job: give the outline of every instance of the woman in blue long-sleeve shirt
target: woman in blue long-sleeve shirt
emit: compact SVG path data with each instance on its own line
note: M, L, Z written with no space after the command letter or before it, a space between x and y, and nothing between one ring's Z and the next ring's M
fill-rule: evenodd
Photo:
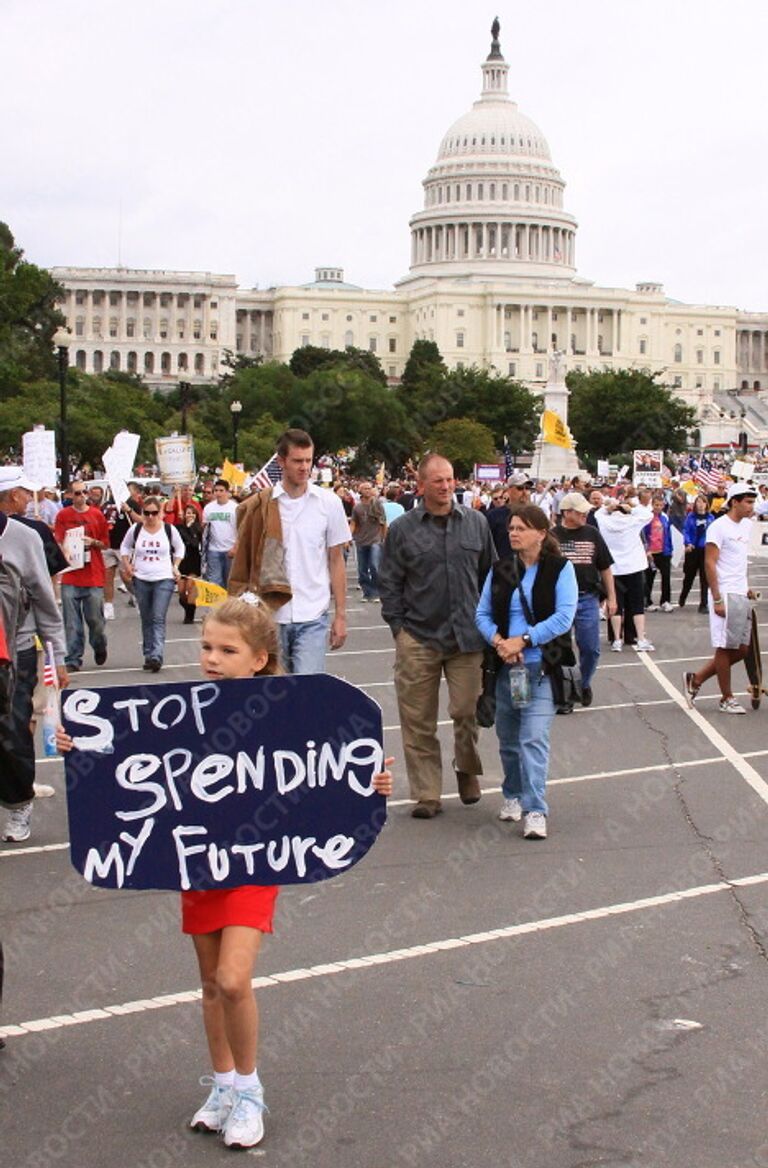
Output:
M508 525L510 543L515 555L509 560L501 560L487 577L477 608L476 624L483 637L496 651L500 663L496 683L496 727L504 776L502 788L503 802L498 818L509 822L524 819L523 832L526 839L546 839L548 807L545 792L548 771L550 727L555 711L550 673L561 655L563 635L568 635L576 613L578 590L573 565L561 555L558 543L551 535L546 514L534 505L513 508ZM513 705L510 687L510 665L525 663L532 697L526 706Z
M680 608L684 606L697 574L699 575L700 591L699 612L707 612L708 588L705 571L706 532L714 517L710 511L707 497L700 494L695 498L691 512L687 515L683 530L683 536L685 547L685 555L683 567L683 582L679 599Z

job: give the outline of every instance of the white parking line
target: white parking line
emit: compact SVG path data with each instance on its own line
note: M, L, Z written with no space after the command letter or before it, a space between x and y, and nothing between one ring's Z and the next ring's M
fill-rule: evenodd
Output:
M643 662L645 666L658 683L672 698L688 717L702 732L709 741L740 774L762 800L768 803L768 784L735 748L696 709L689 709L686 701L679 689L666 677L649 655L645 654Z
M358 957L337 959L313 966L288 970L252 979L253 988L264 989L309 979L330 976L343 972L369 969L400 961L438 955L442 952L505 940L666 906L742 887L768 882L768 871L747 877L703 885L627 902L619 902L573 913L507 926ZM199 989L162 995L115 1005L30 1020L0 1028L0 1037L22 1037L36 1033L179 1005L197 1001L201 995Z

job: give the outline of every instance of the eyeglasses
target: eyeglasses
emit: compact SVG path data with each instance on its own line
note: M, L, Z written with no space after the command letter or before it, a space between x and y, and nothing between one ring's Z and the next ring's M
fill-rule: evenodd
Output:
M144 509L142 514L145 516L155 516L159 515L159 510L148 510Z
M86 494L87 493L83 490L79 491L76 490L72 491L73 496L82 496Z

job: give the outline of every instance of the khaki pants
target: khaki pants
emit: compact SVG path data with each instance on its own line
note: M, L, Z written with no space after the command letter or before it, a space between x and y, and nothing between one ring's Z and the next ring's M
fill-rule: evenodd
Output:
M438 703L441 677L445 675L449 692L449 711L454 727L454 758L457 769L471 775L482 774L482 765L477 750L478 730L475 718L476 703L481 689L481 652L459 653L447 655L418 641L402 629L396 638L395 687L398 702L406 767L412 798L418 801L440 799L442 788L442 766L440 745L437 736Z

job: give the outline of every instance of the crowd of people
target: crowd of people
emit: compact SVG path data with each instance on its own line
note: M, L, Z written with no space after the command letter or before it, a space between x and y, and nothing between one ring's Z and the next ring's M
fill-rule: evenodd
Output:
M275 673L323 673L327 651L343 646L347 633L347 559L354 553L361 602L377 603L395 641L394 680L413 819L433 820L443 811L443 760L438 731L439 686L445 678L453 735L451 767L460 801L470 806L482 799L479 725L495 725L502 775L498 820L522 824L523 839L542 840L548 835L547 783L551 726L557 717L591 705L604 621L611 652L653 653L645 612L674 610L671 567L678 547L684 566L678 605L682 608L698 578L700 608L709 612L714 657L699 673L685 672L682 688L691 707L706 680L717 677L723 714L745 713L731 691L731 667L747 653L751 612L747 568L753 510L768 514L768 491L743 480L691 495L674 483L656 490L626 482L599 485L579 476L563 483L539 483L519 469L491 489L456 482L450 461L429 453L403 482L340 481L322 486L313 480L314 447L309 433L289 429L276 446L280 480L237 497L223 478L175 489L170 496L144 492L133 482L122 506L106 501L102 487L75 481L62 501L26 478L20 467L0 466L0 559L22 578L26 602L12 637L16 688L0 719L0 803L11 811L2 838L13 843L28 840L36 791L33 731L40 656L34 639L50 646L61 687L83 667L86 638L97 667L106 663L116 587L127 590L141 620L143 669L156 674L163 666L169 605L177 594L185 624L196 620L196 579L203 579L230 595L221 605L203 610L201 659L204 676L221 680ZM184 894L183 929L194 937L203 988L203 1013L212 1066L208 1097L190 1121L193 1128L221 1132L228 1146L252 1147L262 1139L264 1102L257 1066L258 1019L250 981L262 934L271 931L276 889L249 888ZM374 779L377 791L391 793L388 769ZM74 744L60 727L56 744L65 752Z

